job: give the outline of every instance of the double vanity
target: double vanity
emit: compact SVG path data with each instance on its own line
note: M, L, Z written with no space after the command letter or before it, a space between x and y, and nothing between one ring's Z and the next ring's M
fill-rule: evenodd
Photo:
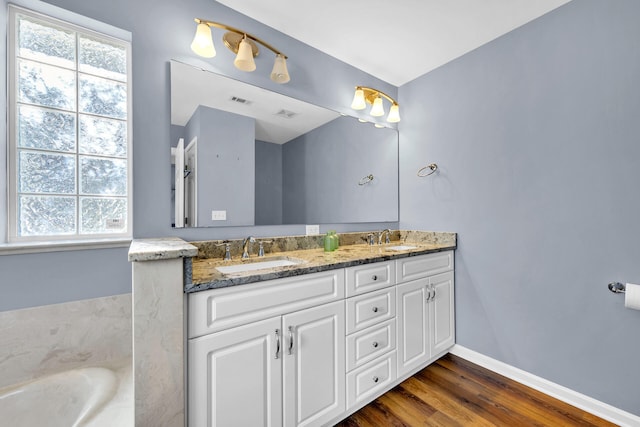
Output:
M173 345L180 325L187 332L182 337L182 366L174 366L170 380L179 382L180 369L186 373L187 394L183 402L190 426L265 425L278 426L309 426L332 425L398 384L447 352L454 343L454 264L455 234L411 231L393 231L390 244L371 244L368 233L341 233L340 249L324 253L320 236L277 238L261 241L265 256L258 257L259 238L255 244L255 255L246 260L241 258L242 241L184 242L170 240L167 252L160 250L161 241L134 241L129 258L134 262L134 319L143 314L144 296L136 298L136 284L158 288L168 275L160 274L150 283L144 272L135 270L157 262L178 261L182 271L172 276L182 278L184 295L174 307L183 310L182 325L173 324ZM145 382L144 371L150 368L144 346L158 347L148 329L137 336L134 328L136 379ZM136 393L136 425L148 425L148 417L155 417L153 405L166 406L166 400L152 398L147 402ZM166 341L167 335L158 329L156 338Z

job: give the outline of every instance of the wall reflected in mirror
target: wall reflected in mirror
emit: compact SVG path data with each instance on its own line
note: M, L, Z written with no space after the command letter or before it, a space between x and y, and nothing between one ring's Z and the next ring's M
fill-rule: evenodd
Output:
M375 222L398 222L398 135L396 129L375 127L348 116L176 61L171 61L171 138L173 227L204 227Z

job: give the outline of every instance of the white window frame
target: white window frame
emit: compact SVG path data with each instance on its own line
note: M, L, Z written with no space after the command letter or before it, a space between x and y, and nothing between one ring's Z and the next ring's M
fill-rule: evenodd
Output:
M7 240L10 246L29 246L36 252L47 246L58 246L62 249L76 249L84 247L119 246L130 241L132 237L133 211L133 162L132 141L133 137L132 112L132 61L130 37L125 38L113 37L113 33L119 34L125 32L106 25L57 8L46 6L47 12L55 12L46 14L9 4L7 34L7 78L8 82L7 105L8 126L7 153L7 186ZM79 234L80 223L77 224L76 234L66 235L18 236L17 211L18 206L17 191L19 179L17 175L17 143L17 100L17 34L16 18L18 14L32 17L72 31L124 47L126 51L127 69L127 114L126 118L127 134L127 191L126 200L127 206L126 231L122 233L105 233ZM81 197L78 181L74 197ZM79 120L76 120L76 138L79 138ZM103 31L95 31L88 26L103 30L108 28L110 35ZM78 163L76 174L78 180L80 172ZM70 15L74 22L64 19ZM63 15L63 19L59 19L53 15ZM77 25L78 21L89 26ZM0 253L7 249L0 247ZM76 221L80 221L79 214Z

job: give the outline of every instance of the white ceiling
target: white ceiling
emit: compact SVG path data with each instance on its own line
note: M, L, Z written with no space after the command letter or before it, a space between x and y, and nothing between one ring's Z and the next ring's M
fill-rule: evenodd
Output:
M571 0L331 0L313 1L287 0L217 0L223 4L391 84L400 86L550 11ZM277 46L286 53L286 46Z
M203 106L225 111L255 119L256 139L262 141L283 144L322 125L339 117L339 113L301 101L242 82L176 61L171 61L171 124L185 126L197 108ZM238 99L246 101L238 103Z

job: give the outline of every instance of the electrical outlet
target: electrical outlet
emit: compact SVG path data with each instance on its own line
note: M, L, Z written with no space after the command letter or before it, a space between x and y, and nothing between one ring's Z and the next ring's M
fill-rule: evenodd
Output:
M306 235L316 235L320 234L319 227L319 225L306 225Z
M226 210L214 211L216 210L212 211L212 215L211 219L214 221L222 221L226 220Z

